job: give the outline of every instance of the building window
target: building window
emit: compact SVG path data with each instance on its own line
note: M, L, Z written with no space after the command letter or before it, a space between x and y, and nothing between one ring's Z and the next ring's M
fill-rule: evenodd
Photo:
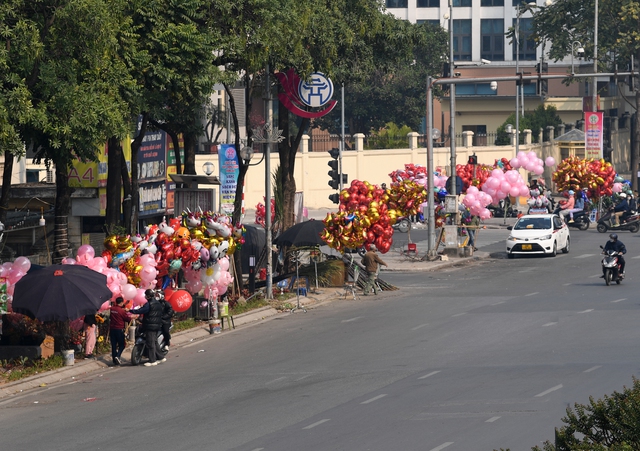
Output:
M463 61L472 61L472 37L471 33L472 23L471 19L464 19L462 20L453 20L453 31L454 39L453 43L454 49L454 60Z
M389 8L407 8L408 6L408 0L386 0L386 7Z
M500 6L504 6L504 0L481 0L481 6L484 7Z
M481 58L487 59L493 61L504 61L504 23L503 19L481 19L481 40L482 38Z
M441 27L441 25L438 19L431 19L427 20L418 20L417 19L416 24L426 24L431 25L437 27Z
M532 61L536 60L536 46L535 42L531 37L532 33L531 29L532 25L532 18L520 18L519 33L520 37L519 41L519 61ZM514 40L512 44L513 50L513 59L516 60L516 50L517 44ZM513 19L513 27L516 28L516 19Z
M417 7L420 8L439 8L440 6L440 0L417 0Z
M470 0L453 0L453 6L456 7L471 7L472 5L472 1Z
M474 84L460 84L456 85L456 96L474 96L478 95L487 96L489 95L494 96L498 93L490 88L490 83L476 83Z

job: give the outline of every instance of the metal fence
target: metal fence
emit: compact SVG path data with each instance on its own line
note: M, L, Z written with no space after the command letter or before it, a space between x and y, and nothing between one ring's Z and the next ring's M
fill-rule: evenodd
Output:
M320 134L316 135L312 134L309 140L309 152L325 152L330 150L333 148L340 148L340 135L334 134ZM355 142L351 135L345 135L345 150L355 150Z

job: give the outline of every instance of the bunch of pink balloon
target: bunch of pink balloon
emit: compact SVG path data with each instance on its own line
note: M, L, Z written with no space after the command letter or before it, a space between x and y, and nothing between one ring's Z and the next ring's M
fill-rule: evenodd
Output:
M399 183L405 180L412 181L421 186L426 187L428 182L428 176L426 171L426 167L420 165L410 164L405 164L404 170L398 169L389 174L393 184L395 182ZM447 176L443 176L433 175L434 189L437 192L446 185Z
M20 256L13 262L9 262L3 263L0 267L0 277L4 277L6 280L8 300L10 305L14 292L16 283L28 272L31 267L31 262L25 257Z
M537 157L537 154L533 151L528 152L528 153L520 151L515 158L511 159L510 162L511 166L515 169L521 168L539 175L543 174L545 164L550 167L555 165L555 159L552 157L547 157L545 161Z
M511 170L504 172L500 169L494 169L491 173L491 175L482 186L482 191L490 195L492 199L491 203L496 204L499 200L503 199L508 195L515 197L518 196L529 197L529 189L519 172L516 170Z
M466 195L462 202L470 211L472 215L478 216L482 219L487 219L491 217L491 214L487 207L492 201L492 197L488 193L478 190L478 188L474 186L470 186L467 190Z
M225 256L212 265L197 270L187 267L183 268L184 277L187 281L185 287L188 292L192 294L199 293L204 287L205 293L205 297L212 298L226 293L228 286L234 281L229 271L230 260L228 256Z

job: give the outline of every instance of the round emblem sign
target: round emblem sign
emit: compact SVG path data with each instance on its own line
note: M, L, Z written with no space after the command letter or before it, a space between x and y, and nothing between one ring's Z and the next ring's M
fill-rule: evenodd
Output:
M300 100L305 104L311 107L321 107L330 101L333 94L333 82L323 74L318 72L311 74L309 81L301 80L299 84L298 91Z

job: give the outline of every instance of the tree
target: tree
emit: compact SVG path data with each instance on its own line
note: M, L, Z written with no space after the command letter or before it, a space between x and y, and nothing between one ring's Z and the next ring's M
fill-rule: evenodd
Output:
M520 144L524 143L524 130L532 130L532 142L539 142L539 136L538 132L541 128L546 131L546 126L557 126L563 123L557 112L557 108L552 105L546 105L540 104L534 111L525 111L524 116L520 118L519 125L519 134ZM497 128L496 145L507 145L511 143L511 139L506 131L506 124L515 124L515 113L511 113L507 118L503 124Z
M585 57L594 59L595 1L566 0L559 2L553 2L549 7L540 7L533 17L532 36L539 43L551 43L548 54L552 60L557 61L571 54L573 43L578 40L585 50ZM606 2L599 2L598 19L598 71L606 70L610 72L631 62L632 56L636 61L640 61L640 1L613 0ZM640 115L636 114L635 134L630 156L631 172L635 173L638 169L640 142ZM635 108L637 112L640 105L640 91L635 90ZM631 177L633 190L638 189L637 177Z
M3 22L4 34L10 38L6 43L7 74L13 82L22 85L25 100L31 103L34 113L29 119L21 122L14 119L13 126L21 140L36 151L35 160L55 165L56 185L54 262L67 255L68 247L67 231L71 192L68 183L68 171L75 160L86 161L97 159L98 147L105 137L125 130L120 111L123 106L118 94L116 80L121 77L111 58L115 50L115 35L109 30L114 30L119 11L111 2L104 0L13 0L10 4L11 10L7 21ZM4 76L3 91L8 88Z

